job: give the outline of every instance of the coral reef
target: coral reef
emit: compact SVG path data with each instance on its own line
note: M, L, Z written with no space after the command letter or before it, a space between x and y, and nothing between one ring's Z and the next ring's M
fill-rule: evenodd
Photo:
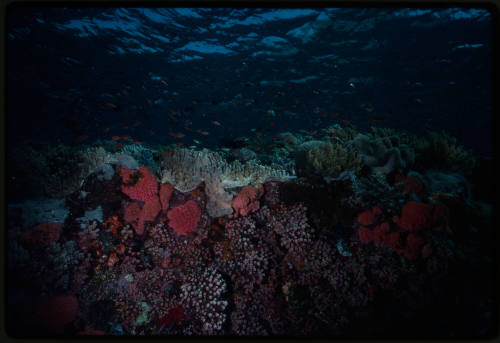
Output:
M161 166L161 183L168 183L172 184L174 188L182 192L189 192L195 189L201 182L205 182L205 187L208 200L207 206L208 214L213 217L218 217L233 213L231 203L233 196L228 189L236 187L242 187L250 184L254 185L260 183L273 180L287 180L295 177L292 175L288 175L285 171L249 162L243 164L238 161L234 161L231 163L226 162L220 154L206 150L198 151L186 149L175 149L165 155L164 159Z

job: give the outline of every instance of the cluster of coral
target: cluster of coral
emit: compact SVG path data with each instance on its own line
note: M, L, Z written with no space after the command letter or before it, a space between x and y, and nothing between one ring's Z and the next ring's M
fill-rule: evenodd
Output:
M265 156L228 160L224 153L179 148L165 149L158 153L146 148L125 148L111 153L101 147L78 152L72 177L65 174L49 176L63 181L65 191L44 189L43 195L66 196L63 202L50 202L52 208L40 213L32 210L38 203L9 204L8 241L8 290L9 324L17 334L52 335L319 335L381 334L396 326L409 331L408 323L421 317L437 296L446 298L458 267L475 269L482 246L471 246L477 234L471 227L488 227L490 218L474 206L465 175L471 171L472 157L447 136L431 135L425 140L391 130L372 129L368 134L337 126L326 129L323 142L284 134L285 143L268 147L270 151L281 150L280 157L297 167L298 176L274 163L264 164ZM34 163L42 167L39 177L48 180L47 168L52 154ZM380 306L405 315L399 318L380 316ZM376 325L366 325L364 333L354 324L378 317ZM477 306L488 307L488 297L477 294ZM440 159L434 171L428 169L432 159ZM488 322L473 311L474 320Z

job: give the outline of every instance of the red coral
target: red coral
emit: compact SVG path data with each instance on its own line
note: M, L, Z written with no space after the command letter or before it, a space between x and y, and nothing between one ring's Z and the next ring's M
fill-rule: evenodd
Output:
M258 189L250 185L244 187L235 197L232 202L232 206L235 212L235 216L240 215L245 216L252 212L257 211L260 207L259 199L263 195L264 191L263 185L259 184Z
M390 231L390 227L388 223L386 222L385 222L375 227L375 229L373 231L373 238L376 244L383 244L385 237L389 232Z
M136 171L134 170L129 169L125 168L119 168L118 172L122 179L122 182L125 184L131 183L133 175L135 175Z
M429 243L427 243L427 244L423 246L421 253L423 258L425 258L429 257L432 253L432 245Z
M121 189L123 193L127 194L131 199L147 202L152 200L157 197L158 193L158 182L155 176L149 171L147 167L141 166L139 170L141 177L136 184L132 185L122 185ZM123 180L125 175L130 180L130 175L129 171L125 170L125 171L121 170Z
M400 234L397 232L392 232L384 237L383 244L396 250L397 251L401 250L400 249Z
M63 333L65 325L76 319L79 309L78 300L73 296L53 296L44 299L39 303L33 315L33 319L50 333L59 334Z
M410 201L403 206L401 216L400 218L395 217L394 219L396 223L401 229L414 232L430 228L432 224L433 220L432 215L434 205Z
M183 205L178 206L170 210L167 214L169 221L169 225L177 234L181 235L185 235L190 232L193 232L197 227L201 217L201 211L199 207L195 201L189 200Z
M370 242L374 239L374 235L372 230L369 229L364 227L360 227L359 229L358 227L358 233L360 241L364 244L366 244Z
M168 210L169 206L169 202L171 197L174 190L174 187L170 184L166 183L168 184L165 184L161 185L159 194L162 210L164 211Z
M375 221L375 216L372 212L371 210L367 210L358 215L357 220L361 225L366 226L372 225Z
M26 232L21 235L21 240L27 243L37 247L42 247L46 246L51 243L59 240L62 231L62 227L60 223L54 222L49 223L44 223L40 224L34 228L34 230Z
M424 242L423 238L412 233L410 233L407 238L407 244L404 250L404 255L409 259L414 259L418 257L420 251L420 247L424 244Z
M170 309L166 315L160 318L155 320L157 324L157 328L159 329L164 326L170 327L173 323L179 324L182 320L186 318L185 311L184 313L184 308L180 305L177 306L177 307Z
M415 193L416 195L421 196L423 192L424 188L424 184L422 182L418 177L414 176L408 176L404 181L404 188L403 192L406 194Z

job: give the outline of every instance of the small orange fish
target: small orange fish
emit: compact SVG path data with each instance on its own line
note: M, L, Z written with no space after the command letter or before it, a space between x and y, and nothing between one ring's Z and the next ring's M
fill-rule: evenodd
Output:
M333 118L337 118L339 115L339 113L333 113L335 114L331 114L332 119Z
M251 149L255 151L256 151L256 152L261 150L261 147L260 146L256 146Z
M233 149L232 150L233 153L237 153L241 150L239 148L235 148Z
M212 121L213 124L217 126L220 126L222 124L220 122L216 121Z
M128 129L128 125L125 123L123 123L121 124L122 128L127 129Z
M374 117L376 118L371 118L367 121L372 122L378 122L383 121L386 119L382 117Z
M113 109L114 110L118 108L118 106L112 103L106 103L105 106L110 109Z
M174 150L168 150L166 153L167 157L172 156L174 152L172 151Z
M116 145L117 148L119 148L123 147L123 144L120 142L119 141Z
M347 126L350 126L352 124L347 120L341 120L341 123Z
M254 135L261 136L264 134L262 132L258 131L254 132L256 134Z
M365 109L367 110L366 111L370 113L373 113L374 112L374 108L370 107Z
M120 139L120 137L118 136L112 136L111 140L114 141L116 141Z
M176 133L175 137L177 138L181 138L185 137L185 134L181 133Z
M140 144L143 142L139 140L135 140L131 142L134 144Z
M200 135L206 135L204 136L209 135L209 132L207 131L199 131L198 133L202 134Z
M313 130L305 132L309 135L315 135L317 132L317 130Z
M274 138L279 139L282 137L281 134L279 134L279 133L275 135Z
M289 136L288 136L284 138L284 141L287 142L291 141L293 139Z
M100 129L102 130L100 131L104 132L108 132L109 131L109 127L104 127Z
M180 147L181 146L184 144L181 142L177 142L176 145Z
M122 136L121 137L121 138L126 140L131 138L131 136L129 135L124 135Z

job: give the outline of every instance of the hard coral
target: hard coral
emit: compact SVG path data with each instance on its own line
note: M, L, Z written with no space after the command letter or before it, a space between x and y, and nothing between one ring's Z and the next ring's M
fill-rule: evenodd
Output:
M169 225L177 234L181 235L185 235L190 232L193 232L197 227L201 217L201 211L199 207L195 201L189 200L183 205L178 206L170 210L167 214L169 221Z

